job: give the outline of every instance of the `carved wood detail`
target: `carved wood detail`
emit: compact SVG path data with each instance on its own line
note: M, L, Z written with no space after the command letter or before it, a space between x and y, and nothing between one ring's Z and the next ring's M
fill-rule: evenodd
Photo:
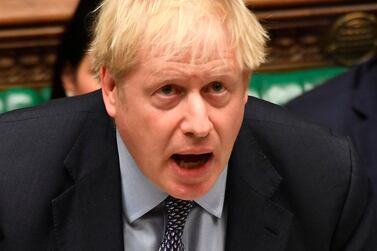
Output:
M270 37L268 62L259 69L261 71L276 71L324 66L337 65L348 66L362 61L376 53L377 45L377 3L368 4L325 6L279 10L256 11L260 20L269 31Z
M39 87L46 86L50 84L53 67L56 55L56 51L63 28L63 24L58 25L49 25L37 27L19 27L15 28L13 27L0 30L0 88L4 88L17 85Z

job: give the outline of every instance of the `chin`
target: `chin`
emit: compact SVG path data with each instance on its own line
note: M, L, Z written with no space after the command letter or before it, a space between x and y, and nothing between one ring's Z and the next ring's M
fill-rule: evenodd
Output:
M179 199L186 200L194 200L199 198L203 196L209 192L212 187L213 187L214 183L210 183L212 184L205 182L207 183L197 184L176 184L173 189L170 189L169 194L174 197Z

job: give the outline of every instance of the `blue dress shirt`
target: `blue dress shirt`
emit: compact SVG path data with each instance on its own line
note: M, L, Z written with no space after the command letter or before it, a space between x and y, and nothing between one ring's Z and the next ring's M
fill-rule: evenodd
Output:
M135 162L117 131L117 141L121 175L122 189L124 233L124 246L126 251L157 251L163 238L166 221L166 216L164 210L163 201L168 195L157 187L140 171ZM196 205L190 213L187 219L182 238L185 247L185 251L219 251L224 250L225 245L226 223L226 206L224 204L227 170L226 166L212 189L205 195L195 201Z

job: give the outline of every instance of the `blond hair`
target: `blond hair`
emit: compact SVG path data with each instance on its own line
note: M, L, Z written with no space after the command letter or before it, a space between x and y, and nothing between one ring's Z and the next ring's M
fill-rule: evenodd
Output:
M251 71L265 61L265 46L267 35L254 14L249 11L242 0L104 0L98 10L100 12L97 20L90 52L93 59L94 72L99 72L100 67L105 66L115 79L120 79L137 63L139 50L144 50L152 55L163 50L165 57L177 56L184 51L190 51L191 61L199 58L203 61L207 59L226 44L229 49L235 52L236 59L241 69Z

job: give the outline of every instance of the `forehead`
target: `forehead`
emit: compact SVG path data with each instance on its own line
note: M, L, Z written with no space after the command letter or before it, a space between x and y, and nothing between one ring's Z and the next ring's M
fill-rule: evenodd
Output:
M197 55L195 50L193 51L188 48L188 49L177 54L169 55L164 54L163 51L153 54L145 50L139 53L139 62L134 69L138 72L148 75L148 72L152 76L158 75L159 78L177 76L177 78L198 76L203 77L211 77L215 75L232 75L240 73L241 70L237 63L233 50L223 50L216 51L203 57L202 55Z
M210 48L202 44L198 44L186 48L176 47L166 48L140 49L137 54L138 61L142 63L150 61L162 61L168 63L180 63L194 65L203 65L215 61L221 61L225 64L233 64L236 59L236 54L234 49L227 47L223 45L218 46L214 46Z
M217 58L213 60L207 60L204 62L199 61L191 62L187 58L187 56L168 58L147 55L146 53L145 58L142 62L135 65L125 76L124 83L135 83L136 86L149 90L158 87L162 84L170 83L181 84L193 84L192 87L197 86L200 84L216 81L220 81L225 83L238 83L242 76L242 72L233 59L233 54L224 55L223 59Z
M176 43L168 44L161 46L145 46L137 52L137 56L138 66L143 65L155 69L168 69L184 67L188 67L197 71L206 71L212 68L220 68L225 69L225 68L241 70L241 69L236 56L236 50L230 44L226 37L223 34L216 39L214 38L209 44L205 37L202 38L204 39L192 41L192 43L188 43L184 46Z

